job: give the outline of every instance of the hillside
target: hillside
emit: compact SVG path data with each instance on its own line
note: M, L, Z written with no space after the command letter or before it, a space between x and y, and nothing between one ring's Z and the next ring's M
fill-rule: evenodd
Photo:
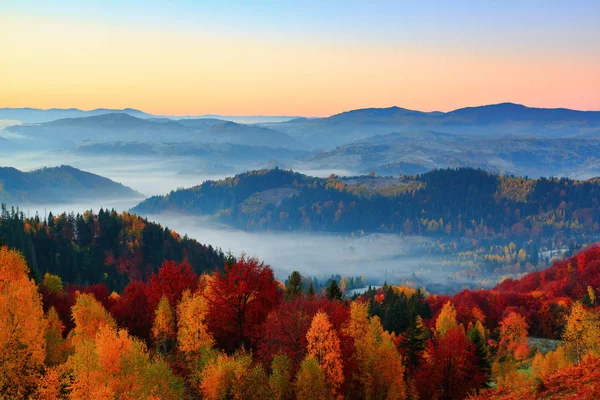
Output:
M0 247L7 246L19 250L26 258L35 278L40 281L45 273L59 274L66 284L75 285L105 284L112 290L122 290L129 281L138 280L145 280L160 267L165 259L181 262L187 261L196 273L212 270L223 266L224 254L211 246L202 244L186 236L182 237L169 229L131 214L101 209L98 213L48 215L47 220L37 217L27 218L17 210L9 211L3 204L0 216Z
M24 172L8 167L0 167L0 202L22 203L46 203L69 202L94 198L116 199L125 197L130 198L142 197L142 195L128 187L104 177L90 173L68 166L45 168L28 172Z
M579 137L575 138L494 138L460 136L430 131L404 131L382 135L378 135L324 152L317 153L303 158L299 165L311 166L324 169L335 169L344 168L365 173L374 172L384 175L397 175L421 173L438 168L474 167L497 173L533 176L564 176L576 178L587 178L600 175L600 140Z
M148 214L172 211L201 215L214 215L223 221L247 230L303 230L341 232L396 232L444 237L454 236L483 238L531 237L559 235L596 235L600 233L600 187L597 181L576 181L565 179L529 179L496 175L479 170L464 168L455 170L436 170L421 175L396 178L361 177L347 178L333 177L322 179L277 169L254 171L219 181L208 181L196 187L174 191L165 196L154 196L137 205L132 211Z

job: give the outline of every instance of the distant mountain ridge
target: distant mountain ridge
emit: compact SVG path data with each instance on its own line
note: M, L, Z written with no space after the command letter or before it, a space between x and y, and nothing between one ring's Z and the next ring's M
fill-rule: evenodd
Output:
M216 119L235 122L243 124L249 124L265 122L282 122L297 118L299 116L270 116L266 115L232 116L213 114L187 115L156 115L132 108L116 109L104 108L100 108L89 110L83 110L76 108L57 108L43 109L27 107L20 108L10 107L5 108L0 108L0 120L16 120L25 123L39 123L52 121L57 119L70 118L75 118L113 113L125 113L140 118L154 118L183 119Z
M109 199L142 197L141 194L128 187L104 177L77 169L70 166L63 165L58 167L49 167L27 172L23 172L11 167L0 167L0 202L23 203L45 203L68 202L93 198L102 198Z
M563 109L532 108L512 103L463 108L448 112L424 112L397 107L381 108L368 108L349 111L323 118L297 119L277 124L261 124L286 133L301 141L312 144L314 149L329 148L354 142L375 135L403 131L429 130L458 135L493 137L505 136L550 138L583 136L600 138L600 111L582 111Z
M107 142L112 141L146 141L158 143L187 142L229 143L234 144L259 145L274 147L281 147L297 149L302 148L302 144L285 134L269 128L251 125L243 125L228 121L196 119L176 120L148 118L140 118L124 113L109 113L94 116L58 119L50 122L9 126L0 131L0 135L4 132L22 139L26 144L35 145L30 139L45 141L47 146L62 147L72 147L86 140Z
M462 136L425 130L405 131L377 135L329 150L312 154L303 158L302 163L322 169L348 169L365 173L374 172L381 175L396 175L422 173L432 169L452 167L469 167L482 168L490 172L523 175L534 177L545 176L564 176L576 178L588 178L600 175L600 140L584 136L578 137L554 138Z
M75 108L62 109L58 108L46 109L39 109L26 107L24 108L0 108L0 120L17 120L23 123L40 123L53 121L58 119L71 118L77 118L89 116L94 116L113 113L122 113L141 118L151 118L153 115L132 108L118 109L112 109L100 108L87 111Z

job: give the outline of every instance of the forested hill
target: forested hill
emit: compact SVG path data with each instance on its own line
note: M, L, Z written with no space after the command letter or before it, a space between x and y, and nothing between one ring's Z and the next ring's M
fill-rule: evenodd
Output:
M278 169L253 171L220 181L208 181L196 187L174 191L167 195L149 198L134 208L135 212L146 214L178 211L190 214L214 215L224 222L249 230L311 230L341 232L402 232L407 234L494 239L512 237L533 238L542 236L567 235L573 238L600 234L600 185L598 180L580 181L565 179L530 179L497 175L469 168L436 170L420 175L410 175L399 178L362 177L342 178L335 176L323 179Z
M0 201L5 202L34 203L67 202L79 199L101 198L141 197L141 194L128 187L104 177L90 173L65 165L58 167L44 168L28 172L23 172L14 168L0 167Z
M196 273L213 270L224 266L224 255L220 250L196 241L134 215L101 209L97 215L87 211L84 215L62 214L57 216L49 215L46 221L37 217L25 218L23 214L15 210L9 211L3 204L0 216L0 247L4 245L22 252L26 259L34 277L39 281L46 272L60 275L67 284L88 285L104 283L112 290L122 290L130 280L145 280L160 267L164 260L187 261Z

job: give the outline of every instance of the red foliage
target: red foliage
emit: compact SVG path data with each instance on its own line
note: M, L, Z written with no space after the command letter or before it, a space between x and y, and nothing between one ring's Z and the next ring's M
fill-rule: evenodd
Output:
M551 267L545 270L528 274L518 280L507 279L490 290L464 291L456 294L452 297L433 295L427 298L433 317L428 323L432 324L445 302L450 300L456 305L458 321L466 325L473 320L473 307L479 308L486 316L485 324L491 331L498 327L499 322L513 312L519 313L529 321L531 328L530 335L558 339L561 334L562 320L571 303L584 297L587 293L587 287L600 288L600 246L593 246L571 258L555 262Z
M130 333L146 340L150 340L150 331L152 327L152 317L153 313L150 311L148 303L147 287L142 281L132 281L126 287L122 295L111 307L110 311L120 325L126 327Z
M224 273L216 273L208 282L204 293L209 305L209 313L207 317L208 326L215 339L221 348L232 351L242 345L248 347L250 343L249 339L256 334L256 330L264 322L269 312L281 301L282 293L270 267L256 259L243 256L233 264L226 266Z
M585 295L587 286L591 286L595 288L600 287L600 246L594 245L574 256L564 260L556 261L552 266L545 270L531 273L518 280L509 279L496 286L495 289L503 291L522 293L527 293L535 290L539 290L545 293L548 297L553 298L568 297L574 300L579 299Z
M62 322L65 328L64 332L65 336L74 326L71 316L71 308L74 304L74 298L70 294L63 290L63 291L59 293L48 290L45 286L41 285L38 289L42 297L43 309L45 313L52 307L54 307Z
M460 326L447 331L443 337L435 337L428 342L423 361L416 377L420 398L457 399L465 398L476 388L482 386L485 378L477 369L474 345L469 340Z
M182 295L185 290L193 290L197 287L198 281L198 277L187 262L179 264L173 261L164 261L157 274L153 273L150 278L147 285L148 309L152 315L163 295L167 297L172 308L175 308L181 299Z
M330 301L326 298L306 297L299 297L289 301L283 302L270 313L258 332L259 333L254 339L259 359L266 365L270 365L273 357L279 353L283 353L290 359L293 372L297 369L307 353L307 342L306 335L315 314L320 310L326 313L340 339L341 350L344 366L348 365L351 357L353 343L351 337L345 334L343 328L349 317L349 307L344 303L337 301Z

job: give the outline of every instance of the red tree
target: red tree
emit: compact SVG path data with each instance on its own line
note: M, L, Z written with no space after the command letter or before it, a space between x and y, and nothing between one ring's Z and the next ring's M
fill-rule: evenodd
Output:
M152 317L153 313L149 311L148 298L148 288L142 281L132 281L126 286L122 295L113 305L110 310L113 315L119 324L127 328L130 333L145 340L149 340L150 336L150 332L152 325Z
M482 385L485 377L480 374L476 366L476 358L474 346L466 336L462 325L447 331L443 337L438 336L430 340L424 353L422 364L417 376L419 393L421 398L433 398L446 400L457 399L463 399L477 387Z
M197 287L198 281L198 277L187 262L179 264L173 261L164 261L157 274L153 273L148 282L148 309L152 316L162 296L166 296L172 308L177 306L185 290L193 290Z
M249 339L260 324L264 322L270 310L279 303L282 293L270 267L254 258L247 258L243 256L233 264L226 266L224 273L217 273L207 279L203 293L209 305L208 326L216 341L222 348L231 351L243 345L247 347L251 344Z

